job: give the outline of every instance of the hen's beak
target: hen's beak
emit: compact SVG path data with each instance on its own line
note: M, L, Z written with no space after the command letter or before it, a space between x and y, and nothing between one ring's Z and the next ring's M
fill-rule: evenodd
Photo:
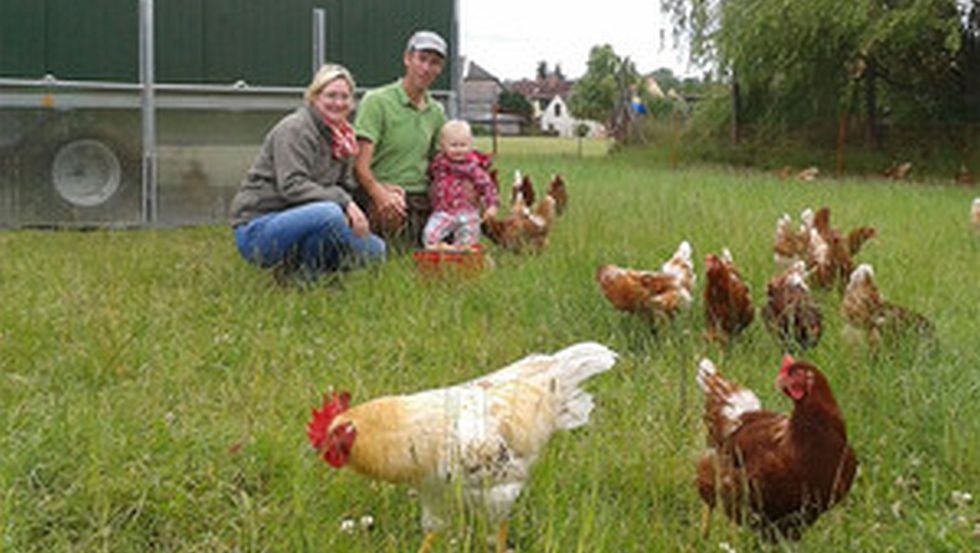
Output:
M781 373L776 376L774 383L774 386L776 390L781 392L786 393L786 387L785 382Z

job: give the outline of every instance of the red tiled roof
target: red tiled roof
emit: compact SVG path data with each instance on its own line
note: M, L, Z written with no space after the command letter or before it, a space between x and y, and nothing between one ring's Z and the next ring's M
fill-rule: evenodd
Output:
M566 100L570 92L574 82L558 78L553 75L549 75L546 79L540 80L534 80L524 79L507 83L508 87L511 91L518 92L530 99L545 99L549 100L557 95Z

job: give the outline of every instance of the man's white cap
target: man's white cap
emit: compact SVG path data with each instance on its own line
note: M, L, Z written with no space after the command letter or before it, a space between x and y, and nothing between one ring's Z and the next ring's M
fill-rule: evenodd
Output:
M418 50L425 51L432 51L439 54L444 58L447 56L447 46L445 40L435 32L423 30L415 33L408 40L405 50L409 52Z

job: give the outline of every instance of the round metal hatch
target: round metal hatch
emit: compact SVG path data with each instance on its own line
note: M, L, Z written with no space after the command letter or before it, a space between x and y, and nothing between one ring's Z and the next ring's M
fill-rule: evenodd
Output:
M93 207L104 203L116 193L120 186L122 175L122 169L119 159L113 150L103 142L95 139L79 139L67 143L58 150L52 161L51 172L53 184L60 196L72 204L82 207Z

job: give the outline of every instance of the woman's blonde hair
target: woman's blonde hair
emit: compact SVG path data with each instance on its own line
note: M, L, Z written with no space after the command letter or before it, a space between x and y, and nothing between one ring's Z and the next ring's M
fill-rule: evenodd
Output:
M328 84L337 79L343 79L350 85L352 95L355 90L355 82L350 72L341 65L328 63L321 66L306 89L304 98L307 103L312 103L316 97Z

